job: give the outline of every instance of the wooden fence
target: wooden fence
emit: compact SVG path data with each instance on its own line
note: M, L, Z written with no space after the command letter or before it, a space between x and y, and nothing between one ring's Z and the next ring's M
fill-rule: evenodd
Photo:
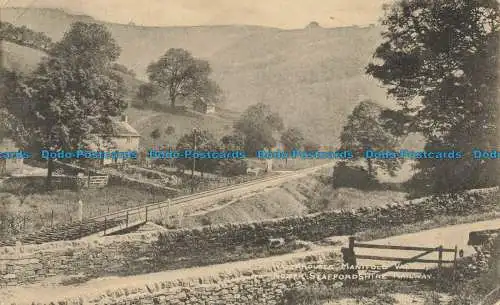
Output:
M380 261L386 261L399 262L377 272L376 276L379 276L385 273L390 272L424 273L429 269L423 268L400 268L400 266L412 263L428 263L437 264L437 268L441 268L444 263L452 264L456 269L458 250L456 245L455 248L451 249L444 248L442 245L435 247L403 246L387 245L383 245L364 243L356 243L354 237L349 237L349 244L348 248L342 248L342 252L344 256L344 262L353 265L352 269L357 270L357 260L360 259ZM355 253L355 248L385 249L405 251L424 251L421 253L411 257L393 257L373 255L360 255ZM438 252L438 259L423 259L422 257L434 252ZM443 253L454 253L454 260L447 260L443 259Z
M91 188L97 188L106 186L108 184L109 176L105 175L106 176L89 176L88 181L88 187Z

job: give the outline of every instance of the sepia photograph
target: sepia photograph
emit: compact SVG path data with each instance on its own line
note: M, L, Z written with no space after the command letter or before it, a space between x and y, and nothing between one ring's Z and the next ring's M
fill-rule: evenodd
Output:
M500 94L500 1L494 0L89 0L0 0L0 305L500 305Z

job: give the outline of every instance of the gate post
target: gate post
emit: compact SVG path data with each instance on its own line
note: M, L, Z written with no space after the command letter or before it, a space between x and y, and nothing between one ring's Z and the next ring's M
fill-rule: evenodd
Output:
M358 275L356 260L356 258L354 250L354 245L355 238L353 237L349 237L349 244L348 248L343 247L341 250L343 257L343 263L345 268L346 266L347 270L343 273L347 276L345 283L347 285L352 285L356 280L353 280L354 276L357 280Z
M454 253L453 268L452 277L453 275L453 280L455 281L457 277L457 261L458 249L457 244L454 249Z
M441 269L442 265L442 259L443 251L443 247L441 244L438 248L438 258L439 262L438 264L438 268Z
M454 269L456 269L457 263L458 248L456 244L454 251L455 249L454 254Z
M351 236L350 238L349 236L349 248L354 254L354 249L355 237Z

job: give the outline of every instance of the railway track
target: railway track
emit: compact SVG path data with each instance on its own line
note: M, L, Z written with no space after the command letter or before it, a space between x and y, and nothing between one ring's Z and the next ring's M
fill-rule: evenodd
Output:
M206 207L211 204L209 201L220 195L231 196L231 192L250 192L259 189L281 184L292 178L296 178L310 174L320 169L328 167L333 165L333 163L329 163L314 167L280 174L276 176L240 183L235 185L219 188L190 195L181 196L174 199L156 203L148 204L136 207L124 209L88 219L94 221L113 221L120 220L129 223L149 220L158 210L167 209L169 213L177 212L182 210L183 214L195 212Z
M194 194L177 197L169 201L158 202L125 209L90 218L85 219L81 222L68 223L56 226L52 228L46 228L38 232L27 234L17 239L24 244L38 244L62 240L74 240L101 232L115 228L120 227L120 230L124 230L141 222L145 222L153 217L157 217L165 209L171 213L181 211L185 213L190 213L194 211L198 211L210 205L217 196L230 196L232 192L239 192L246 193L271 186L275 186L285 182L290 179L307 175L325 167L332 166L333 163L326 164L306 169L284 173L274 176L256 180L240 183L239 184L215 189ZM15 245L15 240L1 240L0 246L11 246Z

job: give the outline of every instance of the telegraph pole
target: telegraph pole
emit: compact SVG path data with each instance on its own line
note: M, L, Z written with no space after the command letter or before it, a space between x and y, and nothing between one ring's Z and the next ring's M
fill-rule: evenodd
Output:
M191 193L194 193L194 179L195 163L196 165L194 153L193 154L192 170L191 177ZM193 150L196 151L197 147L197 133L198 131L195 127L193 130Z

